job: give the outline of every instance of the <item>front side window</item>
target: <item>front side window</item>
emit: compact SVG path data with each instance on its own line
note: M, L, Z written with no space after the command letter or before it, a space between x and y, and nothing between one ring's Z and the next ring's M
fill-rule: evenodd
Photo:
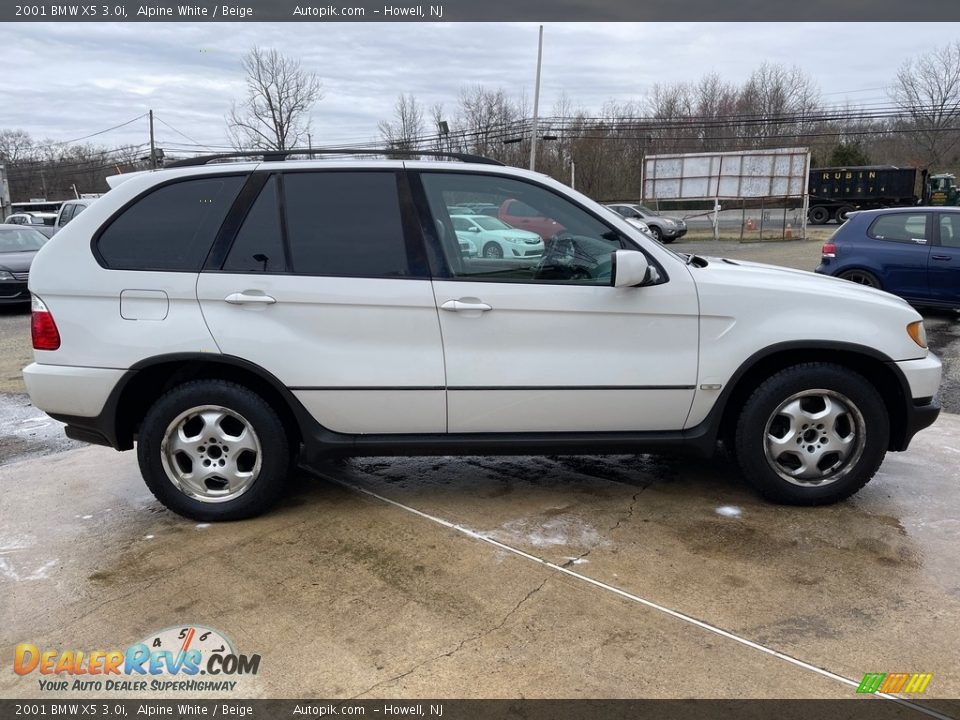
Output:
M290 253L291 271L300 274L324 276L385 278L408 277L412 275L402 223L396 174L392 172L323 171L319 172L290 172L283 176L287 230Z
M57 224L61 227L67 224L72 218L75 212L76 205L70 204L64 206L60 214Z
M617 232L583 209L563 197L537 185L505 177L462 173L424 172L421 177L430 210L444 254L454 276L463 279L511 282L593 285L610 285L612 276L612 255L616 250L631 247ZM501 219L479 216L469 217L478 231L469 233L476 252L464 257L457 241L458 224L448 215L447 208L467 202L493 205L507 209Z
M882 215L875 219L868 231L868 236L875 239L899 242L925 242L929 240L928 229L928 213L896 213Z
M942 214L940 217L940 244L945 247L949 247L960 248L960 214L954 214Z
M198 272L212 245L219 229L245 180L244 175L191 178L162 186L137 200L112 221L99 236L97 247L106 266L114 269Z

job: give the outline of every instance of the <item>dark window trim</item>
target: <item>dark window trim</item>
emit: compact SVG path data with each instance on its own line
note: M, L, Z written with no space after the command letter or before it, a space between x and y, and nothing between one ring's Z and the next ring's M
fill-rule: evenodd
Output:
M112 213L93 235L90 242L92 254L99 265L106 270L133 272L166 272L196 274L203 270L203 261L198 268L190 270L142 267L138 268L110 266L99 250L99 242L101 237L120 216L143 198L163 188L173 184L201 179L208 179L238 177L248 177L252 171L240 172L230 172L190 175L173 178L152 185L136 195ZM233 210L232 205L227 215Z
M243 223L258 195L251 199L240 222L231 231L226 252L216 265L205 266L203 271L226 274L317 277L390 280L431 280L423 236L416 222L416 209L405 170L394 168L313 168L292 168L262 173L267 176L277 176L277 197L286 270L282 271L250 271L226 270L223 266ZM342 275L297 272L293 265L287 218L287 207L283 177L294 174L315 174L319 173L329 174L336 173L375 173L394 176L400 214L401 226L410 274L406 276Z
M229 210L201 267L202 272L212 268L221 268L225 262L232 248L239 230L245 221L264 186L268 182L271 172L255 171L249 177Z
M866 236L871 239L881 242L897 243L918 246L928 247L934 244L934 239L933 235L935 230L930 227L935 213L928 210L912 211L906 209L902 212L884 213L879 215L872 220L866 231ZM897 216L900 215L923 215L927 216L926 234L928 235L925 243L921 245L915 242L911 239L897 239L876 237L873 233L874 226L884 218Z
M662 285L670 282L670 277L663 265L644 248L610 224L597 213L550 187L533 179L492 172L459 172L442 169L430 170L408 170L411 186L418 209L419 218L433 277L435 279L462 282L488 282L545 286L603 288L612 286L612 277L610 285L601 285L582 283L542 281L530 282L520 280L512 281L495 278L485 278L453 275L434 225L426 192L420 175L437 174L455 174L472 177L483 176L517 181L540 188L573 205L616 234L628 247L622 249L632 249L643 253L650 264L656 267L662 279L657 285Z

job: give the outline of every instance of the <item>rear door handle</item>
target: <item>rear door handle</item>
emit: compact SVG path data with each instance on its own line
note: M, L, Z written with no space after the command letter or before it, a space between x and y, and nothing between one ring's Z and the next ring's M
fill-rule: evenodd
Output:
M492 310L492 306L477 300L468 300L463 299L459 300L449 300L445 302L440 306L443 310L455 312L477 311L484 312Z
M255 304L266 305L273 304L277 302L275 298L265 294L260 293L242 292L236 292L226 296L225 301L232 304Z
M934 260L943 261L948 261L952 259L952 256L942 255L933 255L930 257Z

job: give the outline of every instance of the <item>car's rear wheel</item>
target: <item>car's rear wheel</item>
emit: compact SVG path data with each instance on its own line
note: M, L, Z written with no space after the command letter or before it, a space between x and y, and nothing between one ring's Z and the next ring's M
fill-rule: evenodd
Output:
M736 455L748 483L764 497L777 502L798 505L819 505L843 500L861 489L873 476L883 460L889 441L889 419L884 402L874 386L861 375L845 367L824 363L807 363L784 369L761 383L746 402L737 424L735 441Z
M249 518L267 510L281 494L290 466L289 444L283 425L273 408L259 395L239 384L218 380L203 380L185 383L167 392L148 411L140 427L137 450L141 472L147 485L160 502L176 513L196 520L211 521Z
M830 218L830 211L825 207L819 205L809 209L808 215L809 219L812 224L819 225L825 224Z
M483 247L482 254L484 258L498 259L503 258L503 249L495 242L491 242Z
M840 273L838 277L855 283L874 288L881 289L881 284L878 278L873 274L868 271L856 269Z

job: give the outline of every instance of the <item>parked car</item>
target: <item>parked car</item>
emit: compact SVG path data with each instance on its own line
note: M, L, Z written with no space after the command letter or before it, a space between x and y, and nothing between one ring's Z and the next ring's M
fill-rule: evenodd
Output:
M618 212L609 206L604 206L609 212L613 213L647 235L653 237L653 233L651 231L649 226L642 220L637 217L627 217L623 216Z
M847 220L822 247L822 258L816 272L841 278L898 295L915 305L960 308L960 208L938 207L914 207L885 209L850 213Z
M544 242L537 233L513 228L498 219L483 215L450 215L458 240L472 243L476 251L474 255L479 254L485 258L524 257L540 257L544 251Z
M29 302L28 281L31 264L37 253L47 241L47 237L32 227L4 224L0 224L0 304L25 303Z
M498 217L501 221L512 227L536 233L547 245L557 232L561 232L566 229L553 218L543 215L541 211L517 199L506 199L500 206Z
M9 215L5 220L3 224L11 224L37 226L44 226L42 225L52 226L57 214L52 213L34 212L21 212Z
M39 250L30 275L34 360L23 372L33 404L62 422L71 438L136 451L142 475L157 499L177 513L204 521L245 518L262 512L281 495L294 458L308 467L330 457L358 455L595 454L684 450L709 457L721 442L735 454L747 482L772 501L805 505L838 502L869 482L888 451L900 451L937 417L941 363L927 348L921 316L905 302L889 294L801 271L673 253L585 196L545 176L479 159L475 162L270 160L216 164L215 157L184 160L165 170L128 175ZM564 228L540 258L464 258L447 208L462 196L520 203Z
M608 206L627 220L639 220L645 223L656 240L668 244L684 236L687 231L687 226L683 219L664 216L643 205L637 204L629 204L615 203Z
M57 232L73 219L78 216L96 200L96 198L83 198L64 201L56 215L54 225L54 232Z

